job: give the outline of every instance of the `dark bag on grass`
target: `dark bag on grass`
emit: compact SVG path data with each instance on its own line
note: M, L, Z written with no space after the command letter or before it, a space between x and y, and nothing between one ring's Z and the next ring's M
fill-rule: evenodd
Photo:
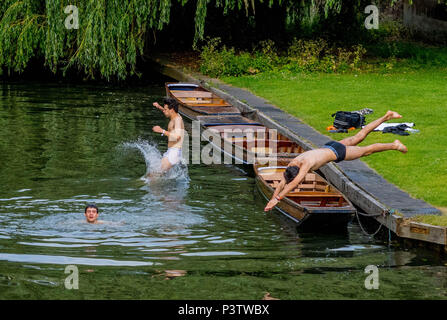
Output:
M352 127L359 128L363 126L365 122L365 120L364 116L359 114L360 113L352 112L342 111L338 111L331 116L334 117L335 115L333 126L338 129L348 129Z

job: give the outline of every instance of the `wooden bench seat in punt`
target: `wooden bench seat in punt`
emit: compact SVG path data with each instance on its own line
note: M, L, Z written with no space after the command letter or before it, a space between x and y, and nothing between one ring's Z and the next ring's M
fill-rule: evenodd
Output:
M270 173L269 172L260 174L266 181L277 180L281 180L283 176L283 170L282 172L278 172ZM303 183L310 182L318 182L322 183L327 184L327 183L324 179L317 175L313 173L307 173Z
M201 122L203 126L208 126L212 128L216 126L223 126L246 125L262 125L259 123L244 117L241 115L217 115L215 116L198 116L197 119ZM239 110L235 108L237 111Z
M211 107L223 107L235 109L237 111L233 111L238 113L239 110L225 103L216 103L211 101L207 101L203 100L205 101L198 101L194 102L188 101L181 101L182 103L191 108Z
M194 106L188 107L189 108L195 112L202 114L196 118L203 117L208 117L217 116L221 114L230 116L234 115L238 115L237 110L236 109L235 111L233 107L210 105L212 106L202 106L198 107Z
M202 91L187 91L171 90L172 95L173 95L178 98L214 98L212 97L218 98L222 100L222 99L214 95L210 92Z
M252 125L251 123L249 124L224 125L213 126L209 129L220 132L226 135L225 137L231 138L232 137L242 137L246 138L248 132L249 133L265 133L268 129L265 127L261 125ZM244 118L248 121L249 119ZM242 116L241 119L243 119Z

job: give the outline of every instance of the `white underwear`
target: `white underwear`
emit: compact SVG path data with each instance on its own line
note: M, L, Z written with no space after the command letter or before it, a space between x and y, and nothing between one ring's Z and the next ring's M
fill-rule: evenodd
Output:
M165 158L166 157L172 166L173 166L178 163L182 160L182 149L172 147L174 148L168 148L168 150L163 154L163 158Z

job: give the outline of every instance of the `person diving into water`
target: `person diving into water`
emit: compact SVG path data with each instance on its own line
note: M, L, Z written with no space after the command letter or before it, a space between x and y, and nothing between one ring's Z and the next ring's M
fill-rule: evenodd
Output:
M159 174L165 173L175 165L179 163L182 159L182 147L184 136L184 125L182 117L178 114L178 104L173 98L165 98L163 107L157 102L153 102L153 106L162 111L166 117L170 119L167 130L162 129L160 126L154 126L153 131L167 137L168 139L168 150L163 155L161 162L161 171ZM149 177L154 174L148 174L147 176Z
M405 153L408 151L407 147L398 140L396 140L392 143L378 143L361 147L356 145L365 139L367 135L382 123L391 119L401 118L402 116L396 112L392 111L388 111L385 115L369 124L362 129L354 136L338 141L331 141L327 143L321 148L304 152L291 161L288 166L281 181L275 191L271 199L266 206L264 211L269 211L278 204L278 202L299 185L309 171L316 170L322 166L332 161L339 162L344 160L349 161L378 152L390 150L396 150Z

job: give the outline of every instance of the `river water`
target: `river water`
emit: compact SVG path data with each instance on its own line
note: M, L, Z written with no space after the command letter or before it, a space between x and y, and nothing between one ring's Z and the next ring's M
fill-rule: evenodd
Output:
M167 119L151 104L164 96L163 80L124 88L99 85L27 82L23 83L3 82L0 89L0 299L260 299L268 292L273 297L281 299L408 299L445 298L447 291L447 263L432 252L420 249L405 249L396 244L390 247L383 241L364 236L356 222L351 222L345 232L333 234L298 233L294 227L275 214L263 213L264 201L256 190L253 177L247 168L233 165L215 165L193 164L178 169L169 178L147 181L142 178L160 158L167 147L166 138L151 132L154 125L167 126ZM83 213L86 203L97 203L104 224L92 225L85 222ZM365 289L365 268L369 265L377 265L379 289ZM71 264L78 272L78 289L67 290L65 281L74 274L65 268Z

